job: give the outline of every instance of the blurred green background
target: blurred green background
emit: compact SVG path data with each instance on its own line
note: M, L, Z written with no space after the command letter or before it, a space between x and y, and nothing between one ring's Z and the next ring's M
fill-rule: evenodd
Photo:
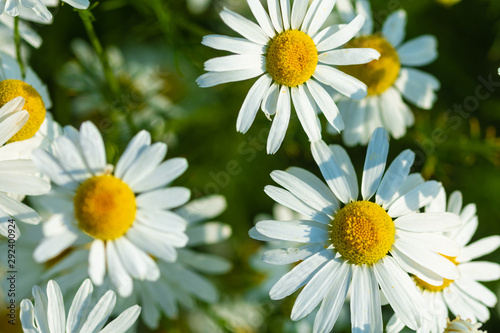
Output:
M237 36L219 18L218 13L224 5L248 17L252 17L244 0L207 1L205 8L177 0L106 0L98 4L92 11L95 16L95 28L104 47L115 47L123 53L124 62L115 69L120 88L119 94L110 93L106 83L93 75L93 70L85 67L83 49L75 46L75 39L88 40L78 14L69 6L59 7L54 14L54 24L47 26L37 25L36 30L45 40L40 49L31 51L30 64L49 87L54 104L52 111L57 122L77 126L88 118L99 125L108 143L109 161L116 161L131 136L141 128L149 129L156 139L169 143L169 157L182 156L189 160L190 168L175 184L191 188L194 197L217 193L227 197L228 209L219 219L233 226L233 237L228 241L202 250L214 252L232 260L235 268L227 275L213 279L221 291L223 300L233 300L265 280L265 275L249 266L249 258L263 245L247 236L258 213L271 213L273 201L263 193L264 186L273 183L268 174L273 170L296 166L303 167L319 175L319 170L312 159L307 139L296 117L292 117L284 143L275 156L266 155L265 145L270 123L261 112L246 135L235 132L237 114L245 96L254 80L201 89L196 86L195 79L203 73L203 61L226 54L200 45L202 36L213 33ZM480 224L474 239L500 233L500 78L496 73L500 63L500 0L464 0L449 8L433 0L372 0L377 28L390 11L403 7L408 13L407 39L424 34L434 34L439 42L439 59L423 69L437 77L443 83L433 110L427 111L412 107L417 121L402 140L391 140L389 160L408 147L418 153L413 171L422 171L425 178L441 180L448 194L455 190L463 191L464 204L476 202ZM264 319L251 325L234 325L207 305L201 305L203 309L213 316L224 332L281 332L288 321L293 299L289 298L284 302L263 301L260 311ZM128 63L142 64L155 75L155 94L168 98L169 106L146 111L148 82L137 88ZM177 320L164 320L164 332L187 332L186 313ZM361 171L364 161L365 147L347 149L357 170ZM496 82L488 98L478 98L476 90L481 83L479 77ZM490 332L496 332L500 326L499 312L492 308L490 321L483 326ZM341 143L340 137L328 135L324 129L323 136L327 143ZM500 250L484 259L500 263ZM87 93L93 96L94 104L82 105ZM78 87L83 76L90 82L88 87ZM499 283L486 283L498 295ZM464 111L456 112L461 105Z

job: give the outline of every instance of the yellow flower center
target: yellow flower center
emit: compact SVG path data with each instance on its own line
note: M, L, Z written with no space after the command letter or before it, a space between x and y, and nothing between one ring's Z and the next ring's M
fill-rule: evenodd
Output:
M28 139L34 136L39 129L45 118L46 112L45 106L41 96L31 85L19 80L8 79L6 80L0 81L0 108L13 99L20 96L25 99L25 103L23 109L29 113L29 118L27 122L9 141L10 142L20 141Z
M119 179L111 175L103 175L90 178L80 185L74 198L74 202L75 214L80 228L92 237L105 240L109 240L118 238L125 234L132 225L134 221L136 213L136 206L135 195L128 185Z
M366 64L359 65L339 66L339 68L346 73L357 78L367 85L367 89L368 95L377 95L382 93L392 86L399 74L401 66L397 52L391 44L384 38L378 35L372 35L368 36L364 36L354 39L345 45L346 48L371 48L377 50L380 54L380 58L372 61Z
M442 284L438 286L432 285L422 280L416 276L412 276L417 286L424 290L426 290L432 292L440 292L447 288L450 284L454 282L454 280L444 279ZM456 257L451 257L440 254L458 266L459 262L456 261Z
M393 220L382 207L372 202L366 201L357 201L347 205L336 214L332 224L330 234L332 243L337 251L347 260L355 265L373 264L382 258L387 255L395 239L395 228Z
M318 60L318 52L314 42L310 36L303 32L298 30L287 30L273 37L269 42L266 57L266 70L276 83L290 87L294 87L302 84L311 78L316 68Z

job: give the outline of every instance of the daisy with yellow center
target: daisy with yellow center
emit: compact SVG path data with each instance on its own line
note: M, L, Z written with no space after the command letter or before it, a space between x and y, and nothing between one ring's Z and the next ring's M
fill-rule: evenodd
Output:
M363 25L364 18L360 15L344 26L331 26L319 31L334 7L335 0L313 0L309 6L309 0L268 0L268 13L259 0L246 0L258 23L258 25L225 8L220 14L223 21L232 29L245 38L239 38L217 35L204 36L202 43L207 46L236 54L208 60L205 64L206 73L196 80L201 87L209 87L228 82L241 81L258 77L246 97L240 110L237 121L237 131L244 133L250 128L260 108L270 120L274 116L267 143L267 153L272 154L278 150L284 138L290 118L292 103L310 142L321 140L321 127L316 110L321 110L329 123L338 133L344 129L344 124L334 101L326 88L330 87L350 98L359 100L365 97L367 92L366 84L353 77L329 65L348 65L365 64L380 56L379 52L371 48L339 49L355 35Z
M168 184L183 173L188 166L184 158L175 158L163 162L167 148L164 143L151 144L150 134L145 131L139 132L131 141L118 162L114 171L112 166L106 164L106 155L103 140L97 128L91 122L84 122L79 131L71 127L66 127L63 135L56 139L51 152L41 149L33 151L33 159L39 170L50 178L54 185L51 192L37 200L38 204L51 213L44 223L44 238L34 252L34 259L40 263L47 262L71 247L76 252L83 250L88 251L88 275L96 285L101 285L107 274L121 296L129 296L133 289L133 279L155 281L160 277L160 271L156 262L152 257L170 262L177 261L176 248L185 246L188 240L185 231L187 222L184 218L169 210L187 203L190 197L190 190L179 187L165 188Z
M413 67L425 66L437 59L437 42L435 37L430 35L420 36L403 43L405 35L406 17L405 11L399 10L389 15L384 23L380 32L373 32L373 21L369 1L363 0L338 0L337 8L344 22L349 22L357 15L365 16L365 22L357 37L346 44L345 48L371 48L377 50L380 54L380 58L365 64L359 65L339 66L338 69L364 82L367 86L367 97L360 101L343 98L337 103L345 125L345 129L342 134L345 144L351 146L359 144L366 145L374 129L378 127L383 127L395 138L401 138L406 132L406 128L413 125L414 119L411 109L407 106L402 97L419 107L425 109L431 109L436 99L436 92L440 87L440 83L435 77ZM330 128L332 134L337 132Z
M384 129L378 128L374 133L368 146L361 185L361 199L358 199L359 190L355 170L345 150L339 146L327 146L322 140L312 144L312 154L327 184L308 171L298 168L272 172L271 176L282 188L268 185L264 191L277 202L307 217L303 219L283 222L272 220L258 222L249 234L255 239L292 241L306 244L301 247L271 250L263 254L263 260L268 263L281 265L301 261L274 285L270 292L271 299L282 299L304 286L296 300L291 315L292 320L298 320L309 314L317 305L321 303L314 322L313 332L330 332L336 321L348 292L351 287L351 323L353 331L383 332L380 289L400 319L412 329L418 329L427 315L422 297L408 272L427 281L437 278L454 280L459 277L457 266L442 255L458 256L458 247L446 237L434 233L451 230L460 224L460 219L454 214L446 212L418 212L438 195L441 185L434 181L425 181L417 174L408 174L415 155L410 151L404 151L394 160L384 173L388 150L388 136Z
M438 278L437 276L433 279L413 277L414 281L424 298L426 305L429 309L430 318L424 322L420 332L442 333L447 326L447 320L450 312L463 318L468 318L470 323L485 322L490 318L489 307L494 307L497 302L497 296L479 282L486 281L495 281L500 279L500 265L496 263L483 261L472 261L496 250L500 247L500 236L496 235L484 238L467 245L472 238L478 226L478 219L476 215L476 206L472 203L462 208L462 196L460 192L453 192L447 201L445 192L442 188L440 193L426 208L426 212L447 212L455 214L461 218L461 226L454 230L444 233L460 247L459 255L455 256L443 256L456 266L460 273L459 278L455 279ZM404 324L395 314L387 326L387 332L392 333L398 332L404 328Z
M450 321L448 317L447 322L446 329L442 332L445 333L488 333L485 331L479 330L479 329L482 325L482 323L472 323L470 319L463 319L459 316L458 316L452 321Z

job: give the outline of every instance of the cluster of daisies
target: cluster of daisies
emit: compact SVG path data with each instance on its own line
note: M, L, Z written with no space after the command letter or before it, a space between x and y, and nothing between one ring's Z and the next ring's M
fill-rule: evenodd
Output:
M389 138L399 139L415 121L408 102L422 109L432 109L440 83L435 77L416 68L433 62L437 56L436 38L426 35L405 41L406 12L398 10L387 17L380 31L375 31L368 0L267 0L267 11L260 0L246 0L257 23L225 8L220 15L225 24L244 38L215 35L204 36L202 43L209 47L234 53L206 61L204 74L196 81L202 87L257 78L244 100L237 119L236 129L244 134L250 128L260 108L271 123L266 152L273 154L281 147L291 118L292 105L310 142L310 150L319 170L307 170L295 167L271 172L271 178L278 184L265 187L265 193L283 207L293 211L285 221L277 217L259 220L249 232L250 237L271 244L262 255L262 262L285 267L269 289L270 298L277 301L298 292L290 316L294 322L313 313L312 332L332 332L348 298L353 332L398 332L406 327L421 332L475 332L489 317L489 308L497 304L497 296L479 282L500 279L500 264L475 260L498 249L500 236L490 236L469 244L478 226L475 204L463 204L460 191L447 195L442 185L410 171L416 154L406 149L388 164ZM138 318L150 329L158 328L162 315L175 319L181 306L193 309L197 301L216 302L220 294L205 274L223 274L231 270L231 263L222 257L195 251L194 247L221 242L231 236L231 228L223 223L211 221L226 209L226 200L219 194L193 200L189 189L169 185L188 169L187 159L175 157L166 160L167 144L153 141L145 129L135 134L114 166L108 163L104 140L97 126L88 120L78 128L58 125L49 112L52 104L48 90L32 69L24 66L21 54L0 52L0 233L5 236L1 251L6 256L16 240L17 262L5 270L19 270L18 292L27 298L20 303L20 321L25 332L125 332L135 326ZM53 17L47 7L59 5L57 0L0 0L0 25L35 47L41 42L24 20L50 23ZM341 134L345 146L368 145L360 183L348 152L341 146L324 143L319 112L326 118L328 132ZM69 5L84 11L89 5L88 0L65 0ZM382 305L392 308L394 316L384 325ZM335 24L325 27L325 22L334 20ZM46 285L46 292L36 285Z

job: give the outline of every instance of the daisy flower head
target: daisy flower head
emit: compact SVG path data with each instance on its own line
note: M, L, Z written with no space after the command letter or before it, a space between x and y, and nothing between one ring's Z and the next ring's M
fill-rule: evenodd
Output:
M45 294L40 287L34 286L32 292L35 302L34 306L30 300L25 299L21 302L20 317L22 326L24 332L34 333L51 332L70 332L74 333L83 332L118 333L124 333L135 323L141 311L140 307L136 305L131 307L123 312L115 319L105 326L116 302L116 296L113 291L109 291L102 296L94 307L91 306L92 302L93 286L90 280L88 279L83 282L75 296L66 316L63 296L57 283L52 280L48 282Z
M259 0L247 0L248 4L258 23L253 22L227 9L223 9L220 15L223 21L232 29L245 38L240 38L216 35L205 36L202 43L212 48L231 52L236 54L212 59L205 62L205 70L209 71L196 80L201 87L209 87L228 82L240 81L259 77L248 93L239 112L236 126L238 131L244 133L250 128L260 108L269 119L274 116L267 143L267 151L270 155L278 150L284 138L290 118L291 107L293 103L301 124L311 142L321 140L321 127L317 112L317 107L324 114L329 124L339 132L343 130L344 124L334 101L325 88L332 87L343 95L355 99L363 99L366 95L366 85L357 79L329 65L346 65L363 64L378 58L380 54L372 49L338 49L352 38L363 25L364 17L360 15L344 26L332 26L320 30L335 4L335 0L313 0L309 6L309 0L295 0L292 5L289 0L268 0L269 15Z
M59 255L64 251L88 250L88 274L95 285L102 285L106 272L121 297L126 297L132 293L133 279L146 280L159 279L160 271L155 261L150 255L173 263L177 258L176 248L185 246L188 240L185 232L187 221L169 209L183 205L190 199L190 190L180 187L165 187L187 169L187 161L183 158L175 158L163 161L168 147L163 143L151 144L150 134L146 131L139 132L130 142L114 168L106 163L106 153L102 137L97 128L90 122L84 122L79 131L70 126L64 127L64 134L56 139L51 152L39 148L33 152L33 160L40 171L51 179L53 184L52 191L43 197L32 198L52 214L43 224L44 238L34 252L36 262L45 262Z
M27 11L31 12L29 15L35 14L38 19L43 22L52 22L52 16L51 12L47 9L47 5L52 5L54 1L40 0L33 0L29 1L21 0L0 0L0 14L6 13L8 15L14 17L20 16L23 11ZM77 9L87 9L89 5L89 0L64 0L62 1Z
M224 197L219 195L214 195L192 201L173 211L187 221L186 234L189 240L185 248L178 249L178 259L174 263L161 260L156 260L162 274L157 281L135 281L134 292L119 305L119 309L135 304L139 304L145 309L141 316L144 323L151 329L158 329L162 313L171 318L176 318L179 313L179 304L184 308L191 309L195 308L196 300L211 303L218 302L219 294L216 288L205 275L218 275L227 273L232 267L231 263L226 259L217 255L195 251L195 247L220 243L230 237L232 232L231 227L223 223L211 220L223 212L226 207L226 201Z
M301 261L275 284L269 293L272 299L281 299L292 294L298 289L305 286L295 301L291 316L292 320L299 320L308 314L321 302L320 307L314 322L314 332L331 332L350 288L351 292L350 304L352 329L367 330L380 333L383 329L379 290L381 290L390 305L407 326L413 329L419 328L426 313L423 300L408 272L412 273L424 280L436 284L444 278L455 279L459 277L457 266L441 255L458 256L458 247L446 237L434 233L449 230L461 224L457 215L448 212L424 213L419 211L436 197L441 185L435 181L424 181L419 174L409 174L415 155L410 150L403 151L390 165L384 173L389 145L386 131L379 127L373 134L368 146L361 184L361 200L355 170L346 151L340 146L328 146L322 141L312 142L312 154L327 184L311 173L303 169L292 167L285 171L273 171L270 176L283 187L267 186L264 191L274 200L304 215L308 219L288 221L262 221L256 224L255 231L270 239L300 242L305 244L294 249L279 249L266 252L262 259L269 263L281 265Z
M407 127L413 126L414 120L413 112L402 98L423 109L431 109L436 99L436 92L440 87L440 83L434 76L413 67L427 66L437 58L437 39L431 35L423 35L404 42L406 23L406 13L403 9L396 11L389 15L383 24L380 32L374 32L372 15L369 2L365 0L356 0L354 10L352 0L339 0L337 6L343 20L348 23L356 14L365 16L365 22L358 36L345 45L349 48L372 48L378 51L381 55L379 59L360 65L337 67L342 71L359 79L367 85L367 97L360 101L343 98L338 102L339 109L345 124L345 129L341 134L346 145L350 146L367 144L374 129L378 127L384 127L392 137L397 138L404 136Z
M438 284L427 282L415 276L413 278L430 310L431 319L425 322L420 332L440 333L445 330L450 310L455 316L469 319L473 324L479 321L486 322L490 316L488 307L494 307L497 303L497 296L479 282L486 281L495 281L500 279L500 265L496 263L483 261L473 261L478 258L493 252L500 247L500 236L496 235L486 237L469 244L478 226L478 221L475 204L469 204L462 208L462 194L458 191L453 192L447 202L445 190L442 188L439 194L426 208L425 212L449 212L460 216L461 222L461 227L444 233L459 246L460 250L457 256L445 256L450 262L456 265L460 273L460 277L456 279L441 279ZM391 333L398 332L405 326L395 315L388 325L387 330Z

